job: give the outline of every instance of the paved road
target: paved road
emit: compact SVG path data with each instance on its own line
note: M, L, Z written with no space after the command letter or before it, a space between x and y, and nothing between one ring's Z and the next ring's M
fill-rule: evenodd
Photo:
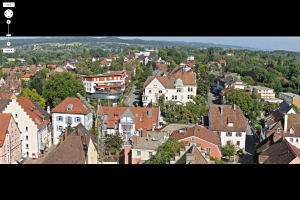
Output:
M246 142L245 153L244 157L240 158L239 163L244 164L253 164L253 155L255 148L255 146L258 142L256 138L250 128L249 124L247 125Z
M210 92L208 94L208 101L206 103L207 107L208 106L215 104L220 104L219 99L213 100L214 95Z
M133 85L132 89L125 101L126 104L130 107L134 107L138 104L140 104L139 96L139 91L136 85L137 84ZM138 105L140 106L142 105Z

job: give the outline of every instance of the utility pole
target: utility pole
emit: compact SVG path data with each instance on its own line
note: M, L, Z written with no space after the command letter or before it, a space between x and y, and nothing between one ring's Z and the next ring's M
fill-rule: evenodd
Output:
M103 112L100 99L98 99L97 104L97 110L95 110L93 106L83 97L78 93L77 94L77 95L83 104L89 109L90 109L94 116L96 116L95 124L95 128L97 128L97 135L98 139L97 144L98 151L97 155L98 155L97 163L99 164L103 164L104 151L103 138L103 123L104 121Z

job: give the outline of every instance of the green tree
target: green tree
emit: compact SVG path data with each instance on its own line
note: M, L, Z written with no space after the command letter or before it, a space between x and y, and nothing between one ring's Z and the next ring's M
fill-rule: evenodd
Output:
M46 80L43 86L43 96L46 100L48 105L52 108L53 108L59 104L65 99L68 97L77 97L76 93L80 93L83 96L85 96L85 90L82 82L80 77L77 75L73 74L69 72L62 72L58 73L54 73L49 80Z
M185 148L185 143L183 142L178 142L177 138L170 137L166 142L159 146L155 149L156 153L156 154L151 156L150 159L144 164L165 164L170 161L171 158L175 157L175 154L180 152L180 148Z
M207 62L215 61L214 60L214 49L215 48L211 47L207 49L207 53L206 58Z
M230 141L225 144L227 145L222 146L222 152L223 156L227 156L231 157L232 156L237 155L237 151L238 149L236 145L234 145L232 141Z
M18 98L20 98L25 97L25 96L34 101L43 108L45 108L46 104L46 100L41 96L39 95L35 89L29 90L31 89L27 88L23 90L21 94Z
M197 84L197 94L201 95L206 100L208 99L208 95L210 87L210 82L209 78L208 73L205 69L206 68L200 68L198 75Z
M255 83L255 82L251 76L243 76L245 77L241 77L241 80L245 82L249 85L254 85Z
M119 133L112 135L108 135L108 136L105 141L106 147L106 148L113 149L117 150L118 151L120 150L124 142L122 138L119 134Z

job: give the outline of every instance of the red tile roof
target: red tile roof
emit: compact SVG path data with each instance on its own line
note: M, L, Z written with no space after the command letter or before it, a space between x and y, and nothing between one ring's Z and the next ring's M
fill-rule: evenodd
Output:
M148 131L152 129L152 124L155 123L158 125L158 108L154 108L130 107L102 107L103 113L104 115L108 115L108 120L104 120L104 122L107 122L107 128L114 128L114 124L115 122L119 122L121 115L128 109L132 112L135 117L135 129L140 129L146 127ZM152 117L148 117L148 110L152 110ZM115 115L118 115L118 118L115 118Z
M172 133L171 137L174 137L180 140L193 136L194 136L201 139L211 143L219 147L220 151L221 149L221 139L219 135L215 132L207 129L199 125L194 125L196 126L187 127L187 129L184 128L182 129L177 130ZM183 132L180 132L180 130L183 130Z
M235 111L232 105L210 105L209 109L210 115L210 120L211 130L214 131L229 131L246 132L247 128L247 121L239 106L236 106L236 107ZM233 127L228 126L228 121L232 123L234 123ZM221 116L221 110L223 106L223 113Z
M90 112L78 98L74 98L68 97L62 102L54 108L53 108L51 112L54 113L65 113L82 114L86 114ZM67 110L68 105L69 105L71 104L73 105L71 110Z
M2 146L4 142L6 134L6 132L8 128L11 117L11 115L9 112L8 114L0 113L0 146Z
M34 76L34 74L33 74L30 73L26 74L20 77L23 78L30 78L30 76Z
M45 119L45 117L32 102L28 97L24 97L20 99L15 100L19 103L19 104L29 116L33 122L37 125L38 129L42 128L44 126L49 123L49 121Z

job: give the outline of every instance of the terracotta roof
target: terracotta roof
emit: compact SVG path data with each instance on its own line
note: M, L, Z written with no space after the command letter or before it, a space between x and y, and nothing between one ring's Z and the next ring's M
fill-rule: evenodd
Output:
M300 113L298 114L288 114L287 127L287 131L285 134L283 131L283 136L286 137L300 137ZM292 126L294 130L294 133L291 133L290 130Z
M168 65L166 64L156 64L156 69L160 69L165 71L166 73L168 70Z
M29 77L34 76L34 74L29 73L27 74L26 74L20 77L23 78L31 78Z
M277 80L285 80L283 81L288 82L288 80L284 77L276 77Z
M263 119L264 126L265 125L266 125L271 129L276 123L282 119L283 119L284 115L279 109L276 110L271 112L268 116Z
M239 106L236 106L236 107L235 111L232 105L210 105L209 109L210 115L210 120L211 130L214 131L231 131L246 132L247 128L247 121ZM234 122L233 127L228 126L228 120L230 120L233 124ZM223 106L223 113L221 116L221 110Z
M2 113L12 100L10 99L0 99L0 113Z
M51 112L54 113L65 113L82 114L86 114L90 112L78 98L73 98L69 97L67 98L54 108L53 108ZM67 110L67 108L69 105L73 105L71 110Z
M46 118L32 102L28 97L24 97L20 99L15 100L19 103L19 104L29 116L33 122L37 125L38 129L42 128L43 127L50 122L46 119Z
M219 135L215 132L207 129L199 125L195 125L185 128L177 130L172 133L171 137L174 137L178 139L178 140L182 140L186 138L191 137L193 136L201 139L211 143L219 147L220 152L221 150L221 139ZM183 131L181 132L180 130L181 130Z
M153 129L152 128L152 124L155 123L158 125L158 108L150 108L144 107L146 108L138 107L102 107L103 113L104 115L108 115L108 119L103 121L108 123L107 124L107 128L114 128L114 124L115 122L119 122L121 115L128 109L131 111L135 118L135 129L141 129L146 126L147 130ZM152 117L148 117L148 111L152 109ZM118 118L115 117L115 115L118 115Z
M6 134L6 132L8 128L11 117L11 116L10 112L9 114L0 113L0 146L2 146L4 142Z
M108 61L105 59L103 59L100 64L104 65L108 65Z
M187 72L184 70L180 70L176 72L175 72L170 76L158 76L160 77L152 76L148 77L146 81L144 82L143 89L145 89L155 78L166 88L172 89L175 88L174 85L175 81L179 78L180 78L185 86L196 86L196 82L195 73L193 72Z
M89 142L93 142L93 143L96 149L97 139L97 137L92 134L91 134L80 122L61 144L60 143L54 151L47 157L43 163L44 164L85 164L86 158L83 142L85 141L87 145L88 148L89 146ZM86 135L86 142L84 139L83 135Z
M2 91L4 92L0 92L0 99L11 99L11 97L15 94L13 92L9 91Z

